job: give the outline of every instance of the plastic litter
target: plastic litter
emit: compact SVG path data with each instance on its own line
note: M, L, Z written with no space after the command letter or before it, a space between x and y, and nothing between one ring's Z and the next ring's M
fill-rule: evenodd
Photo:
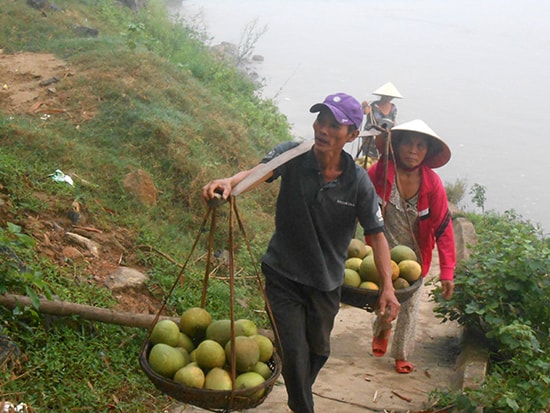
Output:
M17 405L12 404L14 403L8 402L4 402L3 404L3 408L2 413L30 413L30 411L25 403L20 403Z
M74 186L74 182L70 176L64 174L61 170L57 169L54 174L53 174L48 175L51 176L54 181L59 182L65 182L71 185L72 186Z

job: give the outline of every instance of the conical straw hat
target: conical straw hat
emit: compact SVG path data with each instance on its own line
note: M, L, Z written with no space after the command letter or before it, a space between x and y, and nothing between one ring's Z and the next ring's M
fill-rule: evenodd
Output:
M401 124L392 128L391 133L392 141L394 148L398 145L399 140L408 135L414 133L419 133L425 135L428 139L429 152L423 162L426 165L431 168L437 168L446 164L451 159L451 152L449 146L425 123L421 120L417 119L412 121ZM375 143L380 153L384 152L384 148L386 133L378 134L375 140Z
M387 82L387 83L383 85L374 91L372 94L377 95L384 96L388 96L396 98L401 98L403 97L397 89L391 82Z

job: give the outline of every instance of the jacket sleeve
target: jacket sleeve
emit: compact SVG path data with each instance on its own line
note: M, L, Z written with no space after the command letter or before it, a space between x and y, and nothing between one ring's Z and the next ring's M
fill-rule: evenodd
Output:
M391 182L393 182L394 176L394 170L391 161L388 165L387 176L386 175L385 166L388 158L383 156L369 168L368 173L371 180L375 187L376 191L378 195L382 200L387 201L391 192ZM384 195L384 188L387 191Z
M454 280L454 271L456 264L456 256L454 234L451 215L450 214L445 190L440 178L434 173L435 177L434 182L434 188L431 201L433 217L433 234L437 247L439 256L440 276L441 280Z

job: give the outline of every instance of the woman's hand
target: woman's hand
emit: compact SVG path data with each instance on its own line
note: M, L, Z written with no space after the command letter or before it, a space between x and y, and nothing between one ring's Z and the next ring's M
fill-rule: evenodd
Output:
M381 292L378 299L378 310L387 317L387 322L391 322L397 318L401 306L396 296L392 281L392 277L391 258L389 246L386 238L383 232L372 234L365 236L365 242L372 247L376 266L381 278Z
M442 290L441 295L444 299L448 300L451 299L454 291L454 282L451 280L442 280L441 282L441 286Z

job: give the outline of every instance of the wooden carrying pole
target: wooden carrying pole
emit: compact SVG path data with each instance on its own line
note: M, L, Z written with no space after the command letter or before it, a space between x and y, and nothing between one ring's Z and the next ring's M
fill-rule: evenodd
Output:
M61 301L55 301L44 299L40 299L38 311L42 313L59 316L68 316L77 315L85 319L106 323L132 327L147 328L151 328L156 317L156 314L141 314L122 312L91 306ZM28 296L6 294L0 296L0 305L12 309L18 306L33 306L32 301ZM160 316L159 319L170 319L179 324L179 318L164 316Z

